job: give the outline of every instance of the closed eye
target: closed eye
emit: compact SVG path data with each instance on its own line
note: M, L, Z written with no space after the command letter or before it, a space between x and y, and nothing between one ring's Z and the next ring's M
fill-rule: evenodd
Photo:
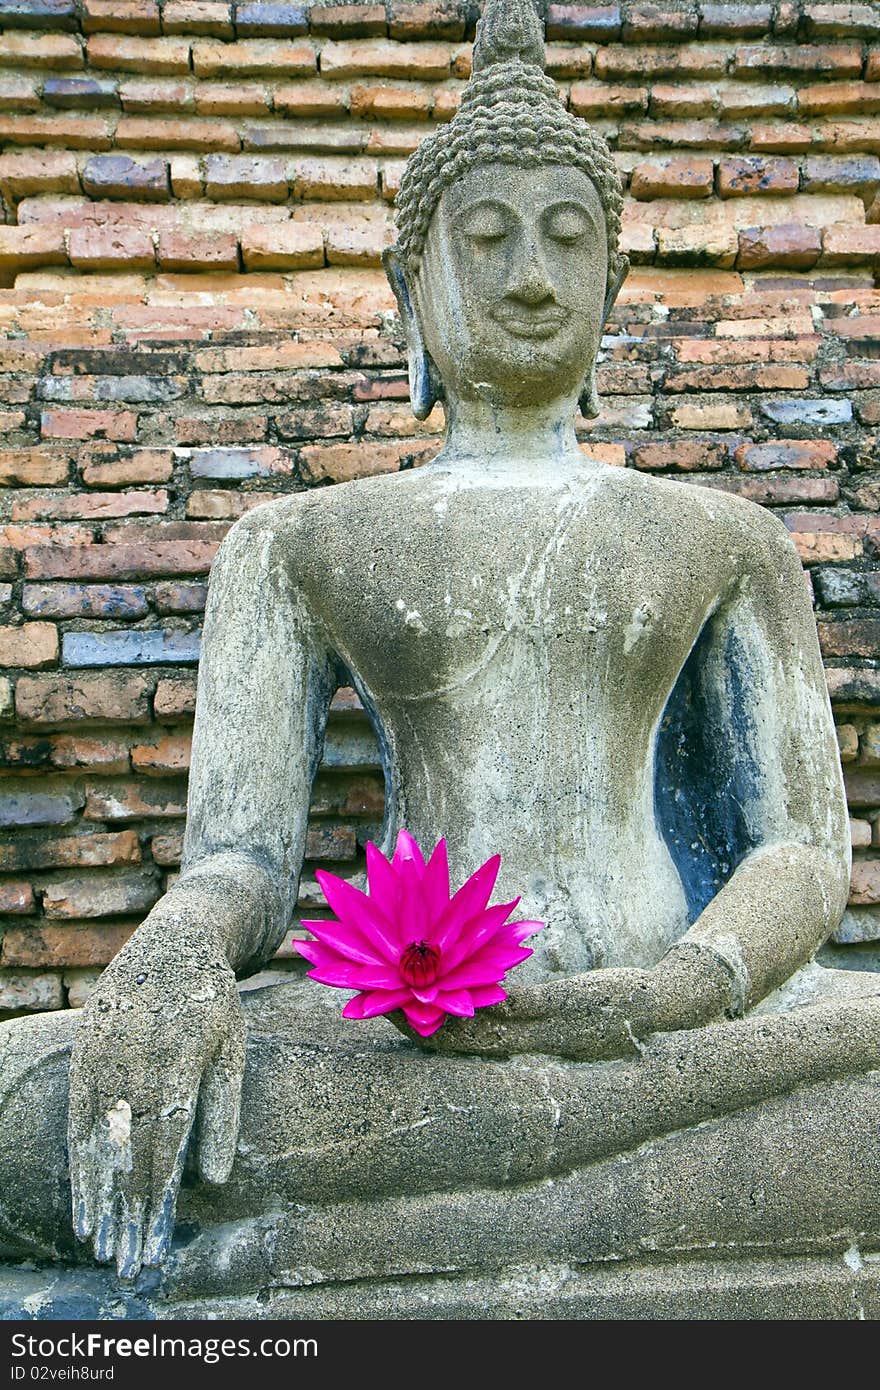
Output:
M593 224L585 209L574 203L561 203L547 210L543 219L545 233L555 240L564 244L572 244L582 239Z

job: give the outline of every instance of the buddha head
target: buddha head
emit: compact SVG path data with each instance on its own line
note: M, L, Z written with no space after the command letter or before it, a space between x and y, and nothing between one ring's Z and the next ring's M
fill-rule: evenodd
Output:
M384 262L406 330L412 407L417 418L425 418L437 400L476 399L498 406L531 407L570 396L587 416L599 413L594 369L602 330L629 266L618 248L622 203L621 182L606 141L584 121L566 112L555 84L545 75L542 26L532 0L487 0L477 32L472 76L455 119L424 140L406 165L397 202L397 243L385 252Z

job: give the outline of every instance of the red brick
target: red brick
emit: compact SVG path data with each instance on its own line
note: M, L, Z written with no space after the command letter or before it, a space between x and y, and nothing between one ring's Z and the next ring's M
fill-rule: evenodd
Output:
M391 38L401 40L439 38L459 40L465 36L465 18L461 5L454 0L430 0L429 4L416 0L388 0L388 31Z
M244 155L234 156L211 155L205 162L205 190L208 197L215 199L264 199L268 201L286 201L288 194L288 181L284 161L277 158Z
M16 687L16 714L21 721L32 724L105 723L109 724L128 723L144 724L149 721L148 697L152 685L146 675L110 672L91 673L83 672L74 676L49 674L19 677Z
M610 86L603 83L590 83L582 82L571 85L569 97L569 107L574 114L590 118L646 112L648 107L648 92L646 88L626 86L622 87Z
M737 48L734 59L734 70L736 74L755 72L762 74L782 72L811 75L815 73L827 72L840 77L849 76L860 77L862 68L862 53L860 45L829 45L805 44L801 45L760 45Z
M162 893L156 871L134 870L123 870L111 877L104 875L81 876L47 882L43 888L43 911L48 919L70 919L95 918L147 912Z
M129 545L119 544L72 547L62 552L55 546L38 546L25 551L25 571L29 578L48 579L58 578L81 579L135 579L182 574L207 573L220 542L180 541L165 541Z
M722 76L726 72L730 50L722 45L690 45L684 46L648 46L642 47L620 46L601 47L595 52L594 73L604 80L620 80L643 79L647 76L673 76L679 79Z
M226 0L166 0L162 13L163 30L167 34L189 34L211 36L224 38L233 36L232 7Z
M316 67L315 50L310 42L288 42L272 40L252 40L234 43L196 42L192 50L193 68L198 77L229 77L236 81L239 77L282 74L287 78L314 74Z
M723 198L761 193L786 193L797 192L799 181L799 172L797 164L790 160L753 156L721 159L718 169L718 194Z
M210 233L190 234L177 231L160 232L157 254L160 268L165 271L208 271L229 270L238 271L238 239L233 233Z
M194 677L179 676L179 677L160 679L155 690L154 708L157 719L177 720L194 714L196 698L196 685Z
M129 923L89 927L67 923L61 927L42 923L38 926L14 928L6 931L0 951L0 964L39 967L55 965L69 966L106 965L121 948L135 929L136 923Z
M840 36L872 38L880 36L880 19L874 7L866 3L807 3L803 5L805 26L809 36Z
M154 35L160 33L161 26L158 0L84 0L83 6L84 12L83 28L85 33L102 33L145 34Z
M179 80L144 78L131 78L120 83L118 94L124 113L131 114L165 111L179 113L194 107L193 89L187 82Z
M71 263L81 270L152 270L154 266L154 251L152 239L147 231L136 228L94 227L73 228L69 234L69 251Z
M27 914L36 911L36 907L33 891L30 883L23 881L5 881L0 883L0 914Z
M0 626L0 666L7 667L39 668L53 664L58 658L58 633L54 624L42 622L27 622L20 626Z
M643 42L682 41L696 34L699 21L695 6L686 8L679 4L640 3L628 6L622 29L624 41Z
M740 468L750 471L761 471L779 469L822 469L835 462L837 457L837 446L829 441L819 440L782 440L765 443L744 443L735 449L735 458Z
M87 55L89 64L94 68L128 72L145 72L158 75L188 74L190 69L190 43L187 39L165 37L161 38L106 34L90 36L87 42Z
M826 227L823 234L823 248L821 264L828 266L851 265L874 265L880 262L880 225L850 226L839 224Z
M827 622L819 622L818 627L820 644L824 657L845 657L854 656L868 658L875 657L880 645L880 619L872 618Z
M288 84L275 89L273 103L275 112L288 116L299 116L315 118L344 115L346 110L346 94L343 88L331 86L325 82L306 80Z
M438 43L400 43L378 40L327 42L321 50L320 65L322 76L336 80L361 77L417 78L424 80L442 80L450 76L453 52L450 46Z
M207 594L207 587L204 583L190 582L163 582L155 585L153 596L155 605L160 613L188 613L204 611ZM257 496L263 497L263 494L234 494L246 497ZM275 496L277 494L266 494L265 499ZM200 496L201 492L193 495Z
M665 384L667 392L689 391L802 390L809 385L809 373L803 368L784 365L772 365L750 362L722 368L716 365L670 371L667 375Z
M769 115L785 115L795 108L798 94L794 88L786 86L758 86L754 84L741 83L719 90L718 97L721 114L728 119L733 119L756 116L765 117Z
M716 431L743 429L748 428L752 422L751 411L747 405L730 402L714 403L683 402L676 405L671 414L671 421L674 426L684 429L698 429Z
M229 84L208 82L198 84L194 94L195 111L200 115L211 116L264 116L269 114L270 98L268 89L264 86L253 84ZM278 107L278 94L276 93L274 106Z
M325 235L326 256L328 264L382 268L382 251L395 240L394 228L390 223L371 219L360 222L348 222L327 227Z
M41 413L41 437L46 438L79 439L84 440L99 437L121 441L130 441L134 439L137 427L137 415L130 411L70 410L46 410Z
M350 160L339 157L303 158L291 162L294 173L294 194L296 198L337 201L350 201L371 200L376 197L378 186L378 168L375 161L366 159Z
M380 119L427 120L432 107L432 93L428 87L385 86L353 86L350 95L350 110L352 115L359 118Z
M677 84L656 84L651 88L650 109L652 117L659 118L697 117L712 114L715 110L718 98L715 85L704 85L688 87Z
M78 38L73 35L47 33L43 34L21 33L8 31L0 34L0 66L14 68L46 68L54 70L70 70L83 68L83 52Z
M223 151L237 152L240 147L240 138L233 123L198 119L156 118L125 116L118 121L115 137L116 146L140 149L154 149L163 151L193 149L200 152Z
M386 13L384 4L335 4L311 8L310 13L310 29L313 34L320 35L355 37L383 36L386 31Z
M21 271L48 265L63 265L68 264L63 229L46 226L0 226L0 275L14 275Z
M237 519L253 508L278 499L278 493L241 492L206 489L199 489L191 494L187 502L186 511L188 517L212 519Z
M173 455L171 449L136 449L120 452L107 445L94 445L80 452L79 460L83 482L90 487L109 487L141 483L155 483L169 481L173 472Z
M168 166L163 158L140 159L118 154L95 156L87 162L82 173L83 190L93 198L120 198L128 200L167 201L169 197Z
M300 452L301 466L305 477L310 481L316 482L328 479L336 482L347 481L355 478L396 471L409 461L418 462L426 461L438 451L439 441L412 440L396 444L357 443L353 444L307 445Z
M324 265L324 249L323 238L319 229L311 224L301 223L287 223L273 226L252 225L243 231L241 242L242 257L247 270L275 269L280 270L306 268Z
M6 152L0 156L0 187L9 198L15 201L37 194L56 193L81 193L79 178L75 156L70 152L34 150L25 152Z
M754 227L739 230L739 250L736 265L742 269L764 269L770 266L789 269L808 269L815 265L821 249L821 234L817 228L797 223L784 223L771 226Z
M0 450L0 484L41 485L46 487L67 482L70 462L69 454L34 448Z
M712 441L692 440L676 440L667 442L643 445L636 448L633 457L637 469L652 471L656 470L697 471L718 469L724 467L728 461L728 450L725 444Z
M48 115L0 115L0 140L19 145L57 145L77 149L110 149L112 142L113 122L111 118L98 115L54 114Z
M160 775L187 772L190 764L191 737L187 735L167 735L154 744L145 744L132 747L131 756L133 770L151 775Z
M880 362L855 362L847 361L820 369L819 378L820 384L830 390L838 391L875 389L880 386Z
M50 739L50 762L53 767L68 769L87 769L107 774L126 773L130 771L129 751L127 742L106 737L87 738L77 735L56 735Z
M779 153L802 153L810 150L813 145L813 133L810 127L794 123L773 124L775 125L758 124L752 126L749 147L756 152Z
M13 502L11 515L14 521L91 519L98 520L142 514L162 514L168 509L168 493L163 490L141 490L133 492L117 492L84 494L68 493L30 497Z
M880 111L880 91L874 83L852 81L848 82L826 83L801 88L798 92L798 104L802 113L813 116L834 113L841 113L858 115Z
M6 111L19 110L31 111L40 108L40 92L35 78L15 73L0 73L0 102Z
M880 902L880 859L867 859L865 860L854 860L852 867L852 874L849 900L852 905L868 905Z
M112 821L138 820L144 817L160 818L185 816L186 810L186 793L184 784L178 781L162 782L158 779L143 778L136 780L115 779L101 784L90 785L87 789L85 818L89 820Z
M696 224L678 229L660 227L657 233L657 259L660 263L683 266L716 266L729 269L734 264L738 248L738 239L735 229Z
M663 198L704 198L710 196L713 188L714 168L712 160L699 158L673 157L668 159L656 159L643 161L635 166L631 174L630 192L633 197L640 200Z

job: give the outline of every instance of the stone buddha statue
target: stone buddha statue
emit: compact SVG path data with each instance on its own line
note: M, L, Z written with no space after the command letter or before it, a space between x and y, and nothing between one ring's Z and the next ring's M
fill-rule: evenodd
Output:
M0 1024L0 1247L7 1257L110 1263L154 1312L174 1298L254 1317L274 1314L456 1316L485 1294L492 1316L536 1289L587 1288L590 1270L646 1259L670 1265L721 1249L728 1259L834 1253L880 1243L880 977L821 968L812 957L842 917L849 884L848 822L834 732L810 605L796 552L778 519L736 497L597 463L576 442L575 410L596 414L595 364L604 322L623 280L620 182L604 139L566 111L543 68L543 35L531 0L487 0L461 111L409 160L398 203L399 240L385 258L407 336L413 412L421 419L442 399L448 423L444 448L426 467L285 497L250 513L229 532L212 574L199 685L183 873L104 973L83 1011ZM509 999L417 1039L400 1016L343 1022L339 993L302 979L240 994L235 980L270 959L290 927L303 856L309 799L332 693L355 686L377 729L386 776L385 848L403 825L427 849L445 835L454 885L496 852L503 856L497 893L547 925L509 981Z

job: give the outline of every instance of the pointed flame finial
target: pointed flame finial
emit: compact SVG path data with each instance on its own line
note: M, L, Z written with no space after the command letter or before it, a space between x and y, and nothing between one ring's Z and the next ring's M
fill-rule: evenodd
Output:
M545 59L543 27L533 0L487 0L478 25L473 53L473 72L477 73L497 64L517 60L543 70Z

